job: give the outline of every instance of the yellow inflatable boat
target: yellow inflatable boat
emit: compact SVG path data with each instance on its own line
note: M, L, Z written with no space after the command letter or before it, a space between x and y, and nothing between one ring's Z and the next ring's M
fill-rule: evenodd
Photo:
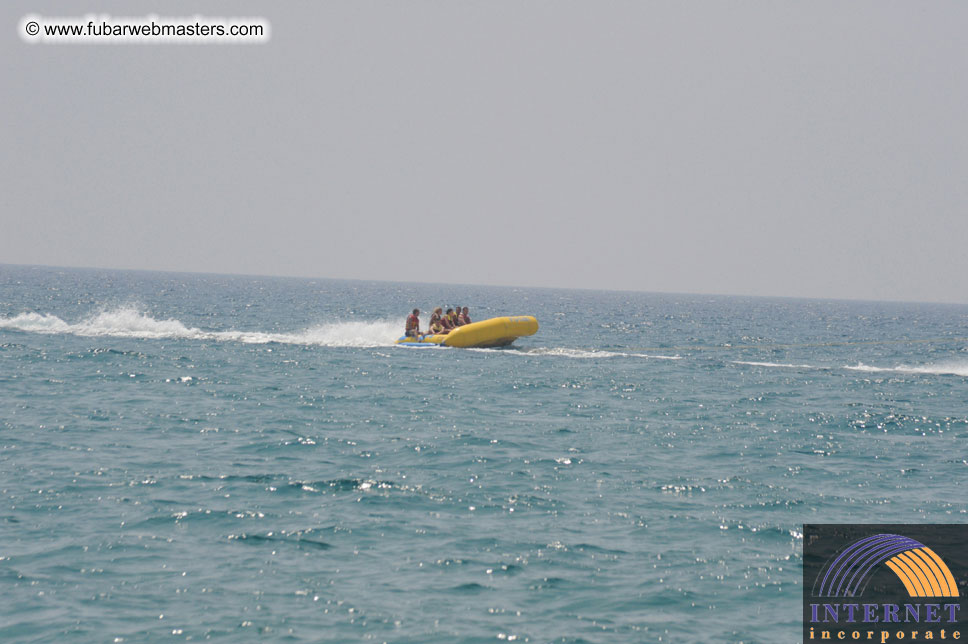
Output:
M414 337L403 336L395 342L401 345L420 346L435 345L466 348L475 347L499 347L509 345L518 337L534 335L538 329L538 322L534 316L514 316L494 318L461 326L446 334L431 334Z

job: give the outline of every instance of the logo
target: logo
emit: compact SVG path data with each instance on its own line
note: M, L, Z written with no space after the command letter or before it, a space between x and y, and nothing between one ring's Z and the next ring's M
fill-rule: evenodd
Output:
M804 525L804 642L833 641L902 642L968 641L968 618L963 605L968 575L968 525L873 525L855 524L837 525Z

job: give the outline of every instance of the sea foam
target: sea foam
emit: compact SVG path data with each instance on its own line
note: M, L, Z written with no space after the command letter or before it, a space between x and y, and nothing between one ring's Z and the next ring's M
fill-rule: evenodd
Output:
M564 357L580 359L591 359L625 357L630 357L667 360L680 360L682 356L655 355L591 349L561 348L535 348L524 351L520 351L521 354L535 356L545 356Z
M787 368L810 369L823 369L823 367L817 367L812 365L806 364L781 363L769 362L746 361L737 360L735 361L730 361L734 364L775 368Z
M923 365L906 365L902 364L894 367L882 367L872 366L861 363L851 366L845 366L844 368L849 370L874 373L883 372L914 374L941 375L955 375L964 377L968 377L968 361L950 361Z
M131 305L99 312L73 324L54 315L29 312L6 318L0 318L0 328L37 333L64 334L92 337L102 336L153 339L167 338L209 340L261 344L273 343L343 347L366 347L391 346L400 334L400 324L390 320L337 322L318 325L290 333L231 330L219 331L191 327L176 319L157 319Z
M885 367L873 366L862 363L854 365L845 365L841 368L852 371L875 373L892 373L938 375L954 375L968 377L968 361L951 361L922 365L908 365L902 364L892 367ZM756 366L767 368L800 369L828 370L832 367L801 364L748 361L730 361L734 364Z

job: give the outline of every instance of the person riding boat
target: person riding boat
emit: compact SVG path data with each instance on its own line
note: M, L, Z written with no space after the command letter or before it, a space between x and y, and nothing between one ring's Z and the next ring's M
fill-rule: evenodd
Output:
M446 313L442 316L440 321L444 328L446 333L456 328L454 321L453 309L448 309Z
M460 324L458 320L458 315L454 311L454 309L448 309L447 316L453 326L453 328L457 328Z
M417 337L420 335L419 322L419 309L415 308L410 315L406 318L405 336L410 337Z
M432 314L429 321L429 333L434 334L443 334L445 331L444 327L441 321L442 311L441 307L437 307Z
M469 317L469 312L468 307L463 307L462 311L459 314L458 318L461 325L466 325L471 323L471 319Z

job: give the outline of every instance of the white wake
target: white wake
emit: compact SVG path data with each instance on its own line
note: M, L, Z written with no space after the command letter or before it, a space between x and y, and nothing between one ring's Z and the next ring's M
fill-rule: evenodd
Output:
M747 361L742 361L739 360L735 361L730 361L734 364L739 364L743 365L767 367L780 368L790 368L813 369L823 369L823 367L816 367L812 365L804 364L782 363L767 362Z
M905 365L903 364L892 367L880 367L872 366L861 363L851 366L845 366L845 369L856 371L875 373L882 372L887 372L913 374L946 375L955 375L964 377L968 377L968 361L950 361L923 365Z
M589 349L561 348L534 348L518 352L519 353L531 356L544 356L565 357L579 359L596 359L605 358L628 357L668 360L681 360L681 356L656 355Z
M31 312L0 319L0 328L47 334L70 334L89 337L101 336L152 339L171 338L224 341L257 344L275 343L340 347L368 347L391 346L401 333L402 323L390 320L337 322L318 325L290 333L227 330L223 331L206 330L189 326L176 319L157 319L133 307L127 306L98 313L72 324L54 315Z
M949 361L922 365L909 365L901 364L891 367L880 367L859 363L855 365L845 365L839 367L846 370L873 373L890 373L913 374L942 375L954 375L968 377L968 361ZM744 361L730 361L734 364L757 366L768 368L786 368L824 370L829 370L837 367L821 366L805 364Z

